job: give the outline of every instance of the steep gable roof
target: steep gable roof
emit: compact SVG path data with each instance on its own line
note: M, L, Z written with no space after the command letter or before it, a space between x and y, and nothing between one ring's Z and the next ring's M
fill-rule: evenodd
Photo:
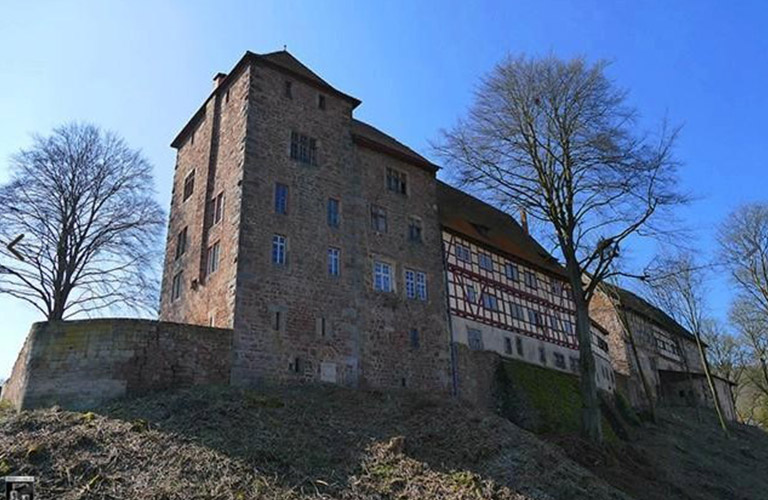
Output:
M401 143L392 137L369 124L353 118L352 121L352 134L355 141L360 144L400 158L402 160L426 169L433 173L440 169L424 157L407 146Z
M567 278L564 268L531 235L527 233L513 217L474 197L445 183L438 181L437 190L438 206L440 221L444 227L466 235L479 242L497 249L511 256L519 258L544 271L562 278Z
M617 294L621 305L626 308L644 317L670 333L682 336L689 340L695 340L694 335L681 325L667 313L636 294L623 288L611 285L604 285Z

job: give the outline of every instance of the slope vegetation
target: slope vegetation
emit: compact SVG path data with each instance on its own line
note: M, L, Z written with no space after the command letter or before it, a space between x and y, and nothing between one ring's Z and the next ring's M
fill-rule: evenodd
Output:
M303 499L309 498L494 499L627 499L623 494L566 457L562 451L501 418L457 403L413 394L353 391L332 387L303 386L250 390L210 387L124 401L94 413L74 413L54 409L5 415L0 424L0 476L7 473L37 475L42 498L72 499L91 498L237 499L256 498Z

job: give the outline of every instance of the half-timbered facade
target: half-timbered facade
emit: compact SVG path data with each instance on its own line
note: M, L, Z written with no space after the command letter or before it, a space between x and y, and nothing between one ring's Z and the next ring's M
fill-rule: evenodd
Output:
M490 350L504 356L562 371L577 373L579 369L578 340L575 329L575 310L570 289L562 268L513 218L474 198L443 183L439 183L438 192L448 305L453 341L465 344L472 350ZM615 382L604 331L593 324L593 349L596 361L598 387L612 392Z

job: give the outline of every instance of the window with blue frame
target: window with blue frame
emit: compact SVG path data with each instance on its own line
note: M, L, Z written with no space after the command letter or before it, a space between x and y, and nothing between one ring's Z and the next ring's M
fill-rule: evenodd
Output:
M275 185L275 194L274 198L275 204L275 212L279 214L287 214L288 192L288 188L285 184L277 183Z

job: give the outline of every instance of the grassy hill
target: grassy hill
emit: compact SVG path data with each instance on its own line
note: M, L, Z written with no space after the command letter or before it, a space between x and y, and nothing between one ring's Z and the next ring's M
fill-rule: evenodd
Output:
M325 386L291 386L249 390L209 387L122 401L90 414L53 410L0 414L0 473L38 475L41 498L74 499L98 498L221 499L273 498L278 499L338 498L409 499L585 499L672 498L713 499L768 498L768 438L756 429L736 428L731 439L719 438L714 423L668 413L660 423L637 431L637 441L596 449L566 434L549 434L543 439L493 414L450 401L417 394L355 391Z

